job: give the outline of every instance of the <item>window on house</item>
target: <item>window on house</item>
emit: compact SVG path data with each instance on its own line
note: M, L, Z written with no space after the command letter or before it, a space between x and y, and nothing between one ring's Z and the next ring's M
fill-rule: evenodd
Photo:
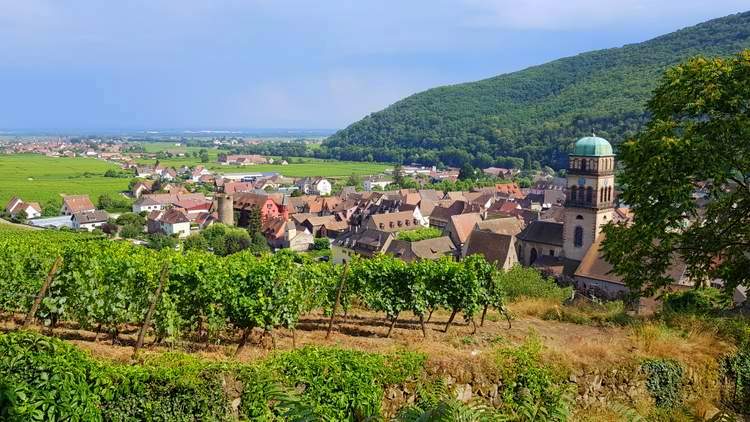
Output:
M549 256L555 256L555 251L552 249L550 249L549 252Z

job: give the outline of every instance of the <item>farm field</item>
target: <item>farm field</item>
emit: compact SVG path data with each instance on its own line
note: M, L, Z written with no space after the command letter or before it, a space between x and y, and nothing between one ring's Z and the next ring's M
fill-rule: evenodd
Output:
M130 180L122 178L110 178L102 176L107 169L119 169L116 165L92 158L53 158L35 154L16 154L14 155L0 155L0 173L2 181L0 185L0 202L4 206L11 197L18 196L27 201L38 201L43 207L46 202L59 199L61 193L68 194L88 194L94 202L98 196L105 193L117 193L126 189Z
M275 164L248 166L224 166L217 163L220 150L213 148L205 148L210 159L209 163L201 163L199 158L190 156L165 159L159 160L162 165L178 167L185 165L189 166L202 165L208 169L223 172L277 172L289 177L311 177L316 176L336 178L349 176L353 174L362 176L378 174L393 166L385 163L352 162L346 161L328 160L304 157L292 157L293 163L283 166ZM140 143L148 153L156 153L164 151L179 151L188 153L197 152L204 148L191 146L177 146L171 142L144 142ZM143 164L153 164L156 160L137 160ZM281 158L274 156L275 161Z
M354 162L316 159L312 158L302 158L303 163L298 163L299 158L293 158L296 162L286 165L269 164L246 166L229 166L221 165L216 162L216 156L212 156L212 162L202 164L199 159L192 157L173 158L159 160L160 164L177 168L184 165L191 166L201 165L210 170L225 173L277 172L289 177L308 177L317 176L333 178L349 176L353 174L364 176L378 174L393 166L387 164L379 163ZM154 164L156 160L142 160L136 160L141 164Z
M346 177L354 174L362 176L379 174L392 166L386 164L376 163L350 162L342 161L313 159L305 158L306 162L302 163L296 163L283 166L270 164L239 167L237 166L224 166L213 163L207 167L213 170L226 173L239 172L278 172L285 176L292 177L310 177L317 176L334 178L341 177Z

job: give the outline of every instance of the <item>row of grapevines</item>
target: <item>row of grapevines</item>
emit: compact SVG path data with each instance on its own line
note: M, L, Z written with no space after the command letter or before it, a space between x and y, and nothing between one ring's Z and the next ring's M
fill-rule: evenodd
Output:
M241 345L254 327L269 331L279 327L294 329L301 315L319 309L330 315L337 298L345 312L355 302L386 315L392 321L391 328L403 312L411 312L423 325L435 309L442 308L452 311L446 330L460 311L469 322L482 308L501 307L503 294L498 282L502 274L480 256L471 256L460 262L447 259L406 263L390 256L351 261L346 268L328 263L314 262L290 251L256 256L246 251L223 257L200 251L177 252L166 250L159 252L122 242L44 232L40 234L0 232L0 312L25 312L55 258L61 256L63 261L37 315L48 325L60 321L75 321L82 327L110 333L115 338L122 326L141 322L158 283L162 267L168 266L168 282L158 304L154 318L154 329L158 339L176 339L196 335L201 338L216 339L227 330L241 333Z

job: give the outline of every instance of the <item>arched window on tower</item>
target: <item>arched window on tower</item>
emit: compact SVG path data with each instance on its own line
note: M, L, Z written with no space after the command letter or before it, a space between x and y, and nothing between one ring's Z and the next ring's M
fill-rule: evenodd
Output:
M576 220L583 220L583 216L581 215L577 215L576 218Z
M585 159L584 158L581 162L581 169L582 171L586 171L587 169L587 160Z
M593 201L593 189L590 185L586 190L586 203L591 204Z
M582 247L583 245L583 228L580 226L576 226L574 230L574 246L577 247Z
M610 186L611 187L607 187L607 190L606 201L610 202L612 199L612 187Z
M578 195L577 202L583 203L584 202L585 188L582 186L581 185L578 189Z
M578 187L575 185L574 184L571 188L570 195L570 200L573 202L577 201Z

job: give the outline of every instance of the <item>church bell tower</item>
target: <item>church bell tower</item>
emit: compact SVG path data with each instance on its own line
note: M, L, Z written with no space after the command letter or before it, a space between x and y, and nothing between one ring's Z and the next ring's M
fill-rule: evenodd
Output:
M565 206L565 216L563 234L563 251L565 258L578 261L582 260L584 256L600 235L602 226L612 221L614 208L614 178L615 160L611 144L605 139L594 136L581 138L576 142L574 152L569 155L569 163L567 171L567 185L568 189Z

